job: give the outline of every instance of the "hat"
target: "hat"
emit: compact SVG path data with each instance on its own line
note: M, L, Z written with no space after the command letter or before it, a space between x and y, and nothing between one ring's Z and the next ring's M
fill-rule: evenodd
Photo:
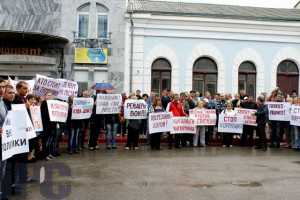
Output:
M244 100L248 100L248 97L246 96L242 99Z

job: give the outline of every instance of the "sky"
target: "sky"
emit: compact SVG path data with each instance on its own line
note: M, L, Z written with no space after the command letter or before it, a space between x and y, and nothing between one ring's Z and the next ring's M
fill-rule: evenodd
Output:
M223 4L237 5L246 6L267 7L276 8L293 8L293 6L300 0L161 0L164 1L178 1L185 2L200 3L204 3Z

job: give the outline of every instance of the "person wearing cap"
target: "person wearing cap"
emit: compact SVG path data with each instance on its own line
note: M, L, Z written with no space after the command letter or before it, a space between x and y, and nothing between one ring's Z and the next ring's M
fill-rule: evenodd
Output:
M267 143L266 134L265 127L266 129L266 124L268 121L268 108L266 104L265 106L265 99L262 95L257 98L257 110L255 114L257 118L256 119L257 124L256 131L259 139L257 144L256 145L256 149L260 149L267 150Z
M255 127L254 126L244 125L243 128L243 132L241 138L241 146L253 146L254 144L254 137L253 139L254 131ZM256 110L257 108L257 106L255 102L254 103L252 96L251 98L247 95L245 95L243 100L240 104L241 109L242 108Z

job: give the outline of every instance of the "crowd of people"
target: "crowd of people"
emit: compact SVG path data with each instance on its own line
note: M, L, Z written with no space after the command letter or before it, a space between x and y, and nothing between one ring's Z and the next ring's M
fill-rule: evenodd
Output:
M0 133L2 134L2 127L6 116L8 112L12 108L12 104L25 104L30 117L30 106L40 106L43 126L43 131L38 133L36 138L30 140L29 145L30 153L16 155L5 161L1 161L1 199L8 199L9 193L16 194L21 190L24 183L33 181L27 174L27 163L43 159L49 161L61 155L64 138L67 138L67 152L70 154L76 154L85 149L92 151L99 149L99 133L105 133L105 148L108 150L120 148L116 141L118 135L127 136L127 143L123 146L127 150L138 150L141 136L146 139L146 144L149 144L152 150L161 150L161 142L166 142L169 149L175 148L196 147L205 147L216 141L221 141L223 147L231 148L233 144L244 146L256 146L254 148L267 150L268 136L270 132L270 148L279 148L284 139L289 148L300 149L300 136L299 127L290 125L288 122L268 120L268 108L265 102L270 101L280 102L285 101L299 105L300 102L295 91L290 95L285 97L278 87L268 96L264 94L259 95L256 100L252 97L247 95L243 90L232 98L232 94L215 94L213 97L208 91L203 95L196 91L184 92L178 94L168 90L163 90L160 95L153 92L150 94L142 94L140 90L128 95L122 92L122 101L124 105L125 99L140 99L145 101L148 106L148 112L172 112L173 116L188 116L191 109L216 109L217 116L223 112L229 115L235 115L235 108L239 108L255 109L257 118L257 127L244 125L242 134L222 133L218 132L217 126L198 126L196 134L178 134L162 133L148 134L148 119L132 119L128 120L124 118L124 109L122 106L119 114L96 114L96 106L94 106L93 112L91 118L82 120L75 120L71 118L73 101L73 97L69 97L69 114L66 123L54 122L50 121L47 104L47 100L55 99L51 92L47 92L45 96L39 97L29 93L29 85L24 81L19 81L15 88L6 80L0 80ZM96 99L96 93L106 93L110 91L97 91L87 90L82 92L81 97L91 97ZM239 144L235 143L239 140Z

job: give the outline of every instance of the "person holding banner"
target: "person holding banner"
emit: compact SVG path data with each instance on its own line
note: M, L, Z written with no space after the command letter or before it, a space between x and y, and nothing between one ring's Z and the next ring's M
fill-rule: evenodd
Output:
M71 154L75 153L79 153L79 132L81 128L81 120L74 120L72 119L73 101L73 97L69 97L68 103L69 103L68 115L66 124L66 128L69 136L68 137L68 153Z
M8 176L7 166L7 161L2 161L2 146L1 144L0 146L1 151L0 158L0 199L7 199L8 191L9 193L10 182ZM3 96L5 92L6 84L6 83L4 80L0 79L0 141L2 145L2 137L3 132L2 128L7 114L7 110L3 100Z
M179 99L179 95L178 94L174 94L173 101L170 102L167 107L166 111L168 112L172 112L174 118L175 117L179 117L186 116L188 115L184 112L184 108L182 104ZM180 148L181 135L179 134L175 134L175 148ZM169 136L169 149L173 148L172 147L173 140L173 136L171 133Z
M282 121L276 120L271 120L271 141L270 148L280 148L281 136L280 138L281 132L285 129L283 128L284 124ZM272 101L277 102L283 102L284 98L282 92L281 92L278 87L273 94L272 98L271 96Z
M206 134L205 132L206 126L199 126L201 125L197 126L197 130L195 135L194 133L193 142L193 146L196 147L197 147L199 143L199 138L200 140L200 147L204 147L206 146L205 139L205 134ZM205 102L203 100L199 100L201 101L198 101L197 107L193 110L205 110L205 106L206 106Z
M300 120L297 120L300 112L299 105L300 107L300 98L294 98L293 101L293 103L291 111L292 116L291 117L291 145L293 149L298 150L300 149L300 124L298 123L296 123L300 121Z
M255 114L257 118L256 120L257 124L256 131L259 138L258 143L256 146L256 149L260 149L267 150L267 146L266 131L265 132L267 121L268 123L268 108L266 104L265 106L265 97L261 95L257 99L257 111Z
M156 133L150 134L150 145L152 150L161 150L160 146L161 140L161 138L162 132L158 132L160 133ZM153 104L153 108L155 113L162 112L164 112L164 110L162 106L162 103L160 99L156 99Z
M243 128L243 132L242 134L240 144L241 142L241 146L248 146L252 147L254 144L254 128L256 127L248 125L244 125ZM248 96L249 95L245 95L243 100L240 104L240 106L241 108L250 109L256 110L257 108L257 106L255 102L253 102L253 98Z
M118 128L119 118L119 114L107 114L105 115L106 133L106 149L110 150L111 149L117 149L116 141L116 137Z
M232 147L233 141L233 133L223 133L223 139L222 144L223 142L223 147ZM233 105L231 101L227 101L225 105L226 107L226 108L223 112L222 110L222 114L226 114L228 116L235 116L237 114L235 110L233 110Z
M139 135L142 123L141 119L128 119L128 130L127 143L125 147L126 150L130 150L131 149L136 150L140 149L138 147ZM133 99L135 100L139 98L134 94L131 94L129 97L129 99Z
M42 138L43 142L43 157L48 161L53 159L55 157L51 154L54 154L55 144L55 142L54 142L57 130L57 122L54 122L50 121L49 111L48 109L47 100L53 100L54 98L51 92L47 92L45 96L45 98L41 105L42 122L43 124L44 129Z
M38 137L29 140L29 148L30 152L28 154L28 161L32 162L35 161L35 154L36 148L38 144ZM31 121L32 121L31 113L30 111L30 107L35 106L37 104L37 100L35 96L31 94L28 94L26 97L26 108Z

